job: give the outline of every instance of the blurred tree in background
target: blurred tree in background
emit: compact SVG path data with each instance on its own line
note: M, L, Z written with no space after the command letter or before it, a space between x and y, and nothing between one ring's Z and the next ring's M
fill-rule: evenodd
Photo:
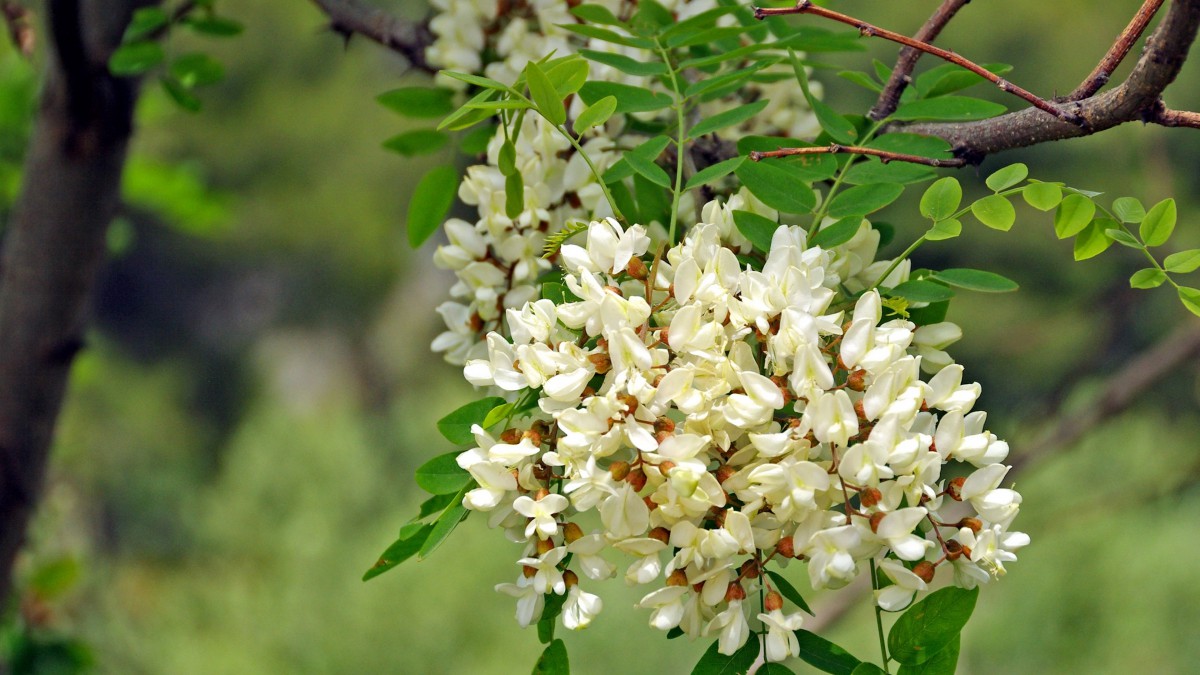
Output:
M409 565L365 586L358 579L420 498L410 477L414 467L448 448L431 423L465 398L467 385L428 351L448 277L405 244L403 213L416 177L448 156L403 160L379 147L407 123L374 103L373 96L404 81L424 81L397 56L355 39L346 48L315 7L291 0L222 7L246 27L240 39L202 44L228 70L226 80L204 92L202 114L183 114L157 86L140 96L118 218L97 237L106 254L83 352L74 360L41 505L19 563L8 645L42 644L44 662L92 662L97 672L321 672L506 673L525 668L541 649L531 633L511 641L511 602L479 581L510 577L511 549L494 538L455 536L427 563ZM1056 240L1045 216L1028 209L1008 236L981 229L952 251L923 251L917 260L930 265L987 266L1020 281L1023 291L977 307L960 303L949 318L972 328L954 351L982 383L993 427L1015 447L1046 447L1020 477L1028 529L1035 543L968 629L961 672L1189 672L1200 659L1200 583L1191 561L1200 549L1187 534L1200 516L1200 381L1194 359L1160 378L1131 408L1091 428L1078 443L1042 443L1059 418L1086 411L1132 357L1152 350L1186 318L1171 295L1129 291L1126 278L1141 265L1131 250L1072 265L1070 243ZM1013 62L1026 88L1045 93L1074 86L1124 25L1137 3L1011 1L1000 8L971 5L938 40L979 60ZM1192 131L1128 124L1097 136L1006 153L984 162L981 173L1016 160L1089 189L1180 201L1180 247L1199 247L1200 139ZM626 631L636 597L614 593L604 620L571 639L579 672L686 673L704 645L666 645L648 631ZM49 58L39 29L40 51L30 59L0 39L0 227L9 228L34 119L37 81ZM911 34L931 7L873 3L861 11L874 23ZM836 83L843 61L816 75L840 109L868 109L873 99ZM1197 65L1192 62L1172 90L1174 107L1200 108ZM843 621L830 628L838 643L868 648L867 621ZM395 2L395 12L418 18L424 6ZM867 44L882 61L894 60L892 45ZM199 39L180 33L170 47L185 52Z

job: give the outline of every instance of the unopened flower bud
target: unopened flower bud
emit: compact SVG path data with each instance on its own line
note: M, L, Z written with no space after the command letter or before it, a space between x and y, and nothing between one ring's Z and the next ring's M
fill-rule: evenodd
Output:
M880 523L888 514L884 512L877 512L870 515L869 520L870 527L873 533L877 533Z
M626 272L635 279L644 280L649 276L649 271L645 264L641 259L635 257L630 259L630 260L626 267Z
M739 578L744 578L753 579L758 577L760 573L758 565L756 561L752 559L748 559L739 567Z
M573 543L584 536L583 532L579 525L573 522L567 522L564 527L564 536L565 540L568 544Z
M610 474L613 480L618 481L624 480L630 474L630 463L623 461L614 461L609 467Z
M677 569L669 575L666 581L667 586L689 586L686 573L682 569Z
M587 357L588 361L592 364L597 374L604 374L610 371L612 366L611 358L607 354L601 353L594 353Z
M771 591L766 596L764 602L764 608L769 612L782 609L783 605L783 597L776 591Z
M640 492L645 487L647 480L645 473L640 469L636 469L629 472L626 480L633 488L635 492Z
M568 589L578 585L579 579L576 573L570 569L563 572L563 581Z
M945 543L945 554L947 559L953 561L958 559L963 554L966 549L957 540L952 540Z
M791 535L780 539L776 545L776 550L781 557L788 558L795 558L794 538Z
M951 480L947 485L946 492L950 497L956 501L962 501L961 491L966 479L965 477L958 477Z
M730 602L737 600L742 600L746 598L746 592L743 586L739 582L729 583L724 599L725 601Z
M960 528L969 528L975 533L979 533L982 528L982 523L979 519L970 517L964 517L956 524Z
M659 541L665 544L669 543L670 535L670 531L666 528L661 526L651 529L647 536L652 539Z
M921 561L912 570L914 574L920 578L926 583L931 583L934 577L935 571L935 566L930 561Z
M676 427L675 422L669 418L664 416L656 419L654 423L654 428L656 432L662 432L673 433Z
M865 370L859 369L850 374L846 383L848 388L857 392L863 392L866 388L866 384L865 382L867 374Z
M870 487L862 490L859 494L861 505L865 508L872 508L879 504L882 499L882 495L881 491L874 487Z

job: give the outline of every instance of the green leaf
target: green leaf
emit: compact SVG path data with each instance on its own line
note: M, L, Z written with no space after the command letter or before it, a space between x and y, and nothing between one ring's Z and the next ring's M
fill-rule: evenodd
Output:
M756 638L747 640L745 644L731 655L723 655L718 652L719 642L714 642L707 650L693 669L692 675L745 675L753 665L760 651L760 641Z
M916 665L902 664L896 675L955 675L960 649L961 636L956 636L953 640L926 661Z
M602 98L613 96L617 101L616 112L621 113L648 112L660 110L673 104L673 98L666 94L651 91L644 88L616 83L591 81L587 83L580 89L579 96L586 104L591 105Z
M1156 288L1164 283L1167 279L1167 274L1156 268L1146 268L1136 272L1131 276L1129 281L1131 288L1142 289Z
M451 443L457 445L466 445L474 442L474 436L470 428L476 424L482 425L491 410L506 403L502 397L488 397L464 405L445 416L437 422L437 427L440 433Z
M847 651L841 647L807 630L801 629L794 632L800 645L799 657L806 662L824 672L834 675L850 675L861 662Z
M506 138L499 150L497 156L497 166L503 176L508 176L517 173L515 144L511 140Z
M458 170L452 165L443 165L435 168L426 173L417 184L408 208L407 224L409 244L416 249L441 226L456 196L458 187Z
M1005 196L994 194L974 202L971 207L972 212L981 223L993 229L1004 231L1009 231L1015 222L1016 216L1015 209Z
M1119 227L1113 227L1105 230L1106 235L1115 242L1130 248L1137 249L1144 249L1144 246L1135 237Z
M623 27L624 23L619 20L608 8L601 5L593 4L583 4L570 9L571 13L578 18L590 24L610 25Z
M192 112L198 112L202 106L200 99L192 93L189 89L185 87L177 80L169 76L163 76L158 79L163 89L175 103L185 110Z
M1092 200L1079 194L1070 194L1064 198L1057 208L1054 222L1055 232L1059 239L1063 239L1074 236L1084 229L1092 221L1097 208Z
M955 64L946 64L928 70L917 78L914 86L921 98L933 98L946 95L969 87L987 82L984 78ZM998 75L1012 71L1013 67L1007 64L984 64L983 68Z
M795 175L798 179L811 182L831 178L838 172L838 163L833 155L826 153L803 155L767 160L773 165L787 170ZM751 135L738 139L737 146L739 155L746 155L754 151L768 152L785 147L818 147L811 143L794 139Z
M952 217L959 207L962 197L962 187L954 177L945 177L933 183L922 196L919 208L922 216L938 221Z
M443 543L457 526L461 522L467 518L469 513L462 504L463 499L468 491L476 484L472 481L466 484L459 492L455 493L454 499L433 524L432 530L418 552L417 557L419 561L426 558Z
M524 210L524 184L522 174L515 172L505 176L505 215L511 219L515 219L519 217Z
M546 119L556 126L564 124L566 120L566 112L562 98L546 74L536 62L530 61L526 67L525 72L531 98L539 111Z
M570 57L559 62L545 70L545 74L554 87L559 99L563 99L579 90L587 80L589 73L589 65L586 60L576 57Z
M1146 216L1146 212L1144 207L1138 199L1131 197L1122 197L1115 200L1113 204L1113 211L1120 221L1126 223L1140 223Z
M735 225L740 233L751 242L755 249L765 253L769 252L774 233L780 226L777 222L760 215L745 211L735 210L733 214Z
M707 117L689 130L688 135L689 139L695 139L726 127L739 124L757 115L769 104L769 100L764 99L744 105Z
M660 184L638 173L634 177L634 192L637 203L636 222L648 223L657 222L664 223L669 221L671 204L671 191Z
M594 127L605 124L616 110L618 102L615 96L606 96L585 108L578 116L573 124L575 133L579 135Z
M955 238L961 235L962 229L961 221L951 218L936 222L924 236L929 241L940 241Z
M453 71L443 70L441 74L482 88L504 92L511 91L509 86L490 78L466 73L461 73Z
M221 81L224 77L224 68L220 63L203 53L188 53L180 56L173 60L169 67L168 72L184 86L189 88L214 84Z
M858 231L862 223L862 218L858 216L848 216L824 227L809 238L809 246L818 246L825 249L829 249L850 241Z
M903 186L892 183L878 183L852 187L836 195L828 207L828 216L835 218L841 218L851 216L864 216L879 210L894 202L904 191Z
M28 588L35 592L38 600L51 600L59 597L76 585L81 575L82 567L78 558L69 555L56 558L36 567L28 578Z
M122 43L132 43L149 37L158 30L168 26L170 19L168 15L163 9L156 7L145 7L134 11L129 23L124 32L122 39Z
M435 495L427 499L420 505L418 515L412 519L409 525L413 524L447 508L454 501L454 494L444 494L442 495ZM401 534L402 538L405 534L405 531L402 527Z
M427 540L434 527L434 524L426 524L419 527L407 537L401 537L388 547L379 557L375 564L364 573L362 581L367 581L397 566L418 553L420 549Z
M454 111L454 92L446 88L414 86L394 89L377 96L376 101L385 107L404 116L416 118L435 118L447 115Z
M1172 254L1166 257L1164 264L1166 271L1173 273L1188 273L1200 268L1200 249L1191 249Z
M110 73L115 76L120 77L141 75L158 66L164 61L165 55L162 47L158 42L144 41L140 41L124 44L117 48L109 59L108 66Z
M1030 206L1043 211L1048 211L1057 207L1063 199L1061 186L1051 183L1035 182L1024 187L1022 193L1025 200Z
M1198 316L1200 316L1200 289L1182 286L1177 289L1180 300L1187 309Z
M871 227L880 234L879 247L887 246L895 237L895 226L889 223L883 222L871 222ZM961 224L959 228L961 232Z
M477 109L473 107L495 99L500 92L486 89L477 94L465 104L442 120L435 130L462 130L484 121L492 117L494 113L490 111ZM486 141L483 148L486 152Z
M546 595L542 614L536 625L539 641L543 644L550 644L554 639L557 618L560 614L566 599L566 595L556 595L551 593Z
M447 134L432 130L415 130L396 135L384 142L383 147L388 150L409 157L437 152L446 146L450 140Z
M779 58L770 58L758 62L753 65L696 81L685 88L684 95L688 97L694 97L729 87L737 88L744 82L748 80L761 70L779 62Z
M811 187L784 168L777 167L769 163L748 161L743 163L736 171L736 175L753 194L765 204L780 211L797 214L810 212L816 203L816 196Z
M641 61L625 55L586 49L582 49L578 52L587 59L613 68L621 72L638 77L649 77L668 74L670 72L666 65L658 61Z
M193 30L201 34L214 37L231 37L239 35L243 30L242 24L234 20L215 16L191 16L183 22Z
M877 82L867 73L859 71L841 71L837 73L838 76L873 92L879 93L883 91L883 86Z
M415 471L415 480L418 485L427 492L434 495L452 494L460 490L464 484L470 481L470 474L457 463L456 459L461 452L455 451L436 456L424 463Z
M755 672L759 675L794 675L794 671L793 671L779 663L768 662L770 663L765 663Z
M892 659L907 665L915 665L928 660L956 639L972 613L978 596L978 588L967 590L952 586L935 591L913 605L896 620L888 635L888 649Z
M658 136L640 145L636 148L626 153L623 158L634 171L656 184L669 189L673 184L671 178L662 167L654 162L671 141L665 136Z
M890 290L890 295L902 297L912 302L926 302L931 303L945 301L954 297L954 291L941 284L925 280L909 280L898 285Z
M1113 241L1104 231L1116 226L1117 222L1107 219L1097 219L1091 223L1076 236L1074 244L1074 260L1079 261L1088 259L1100 254L1111 246Z
M858 136L858 131L852 124L822 101L818 99L811 93L805 68L793 50L789 49L788 52L797 80L808 103L823 130L836 142L847 144L853 143Z
M1015 163L999 170L990 175L986 180L986 185L995 192L999 192L1015 186L1026 179L1028 176L1028 167L1022 163Z
M875 664L870 662L863 662L852 671L851 675L882 675L887 672Z
M1019 289L1019 284L1001 275L982 270L963 268L952 268L935 273L934 278L955 287L982 292L990 292L994 293L1015 291Z
M1177 218L1177 208L1174 199L1166 199L1153 206L1141 222L1139 231L1142 239L1147 246L1159 246L1167 242L1175 227Z
M715 26L718 19L735 11L736 7L719 7L701 12L682 21L675 23L662 32L659 38L670 45L676 40L685 40L711 28Z
M685 185L684 190L690 190L712 182L735 171L747 158L743 156L739 156L718 163L705 168L692 176Z
M919 326L931 325L945 321L950 301L943 301L935 303L931 303L923 307L908 309L908 319L916 325Z
M810 607L799 592L786 578L774 571L768 570L766 572L774 584L777 590L787 599L799 608L811 615L814 615Z
M594 25L582 24L558 24L558 27L581 36L628 47L650 50L655 49L655 44L651 39L622 35L614 31Z
M933 99L926 99L914 101L901 105L892 116L892 119L904 121L929 120L958 121L969 121L994 117L1007 112L1006 106L980 99L957 96L946 96Z

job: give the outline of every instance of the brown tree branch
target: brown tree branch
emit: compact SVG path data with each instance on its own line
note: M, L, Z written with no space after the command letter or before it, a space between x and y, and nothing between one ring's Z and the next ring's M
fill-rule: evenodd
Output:
M1127 122L1140 121L1158 122L1161 94L1177 77L1200 26L1200 0L1174 0L1165 17L1149 38L1139 60L1128 78L1116 88L1071 104L1087 122L1086 127L1075 126L1030 110L1019 111L981 121L958 123L923 123L897 126L892 130L940 137L950 143L956 154L975 164L987 155L1011 149L1093 134ZM1179 121L1168 116L1167 121Z
M434 42L435 37L430 30L427 22L408 21L392 15L383 10L361 6L356 0L313 0L314 4L330 19L330 29L341 35L348 41L352 35L358 34L404 56L414 68L432 73L438 70L430 65L425 56L425 49Z
M144 0L48 0L47 6L53 52L23 172L23 185L5 234L0 270L0 606L4 606L11 588L11 570L42 488L53 430L74 356L82 346L87 310L97 271L106 253L105 234L120 202L120 185L136 96L136 82L110 76L106 64L135 8L149 4Z
M1146 0L1142 6L1105 55L1085 80L1064 99L1068 101L1078 101L1092 96L1109 81L1111 75L1124 59L1144 32L1150 21L1163 4L1165 0Z
M878 157L885 164L891 161L899 161L935 167L961 167L966 165L966 161L961 158L950 158L942 159L895 152L860 146L847 146L834 143L828 146L787 148L771 151L756 151L749 153L749 158L756 162L766 158L773 158L804 155L829 154L853 154L868 155Z
M923 52L911 46L903 46L890 76L876 102L868 114L869 119L878 121L890 116L897 109L901 95L911 80L911 74ZM970 0L945 0L922 26L914 36L917 41L930 43L937 37L945 26Z
M756 18L792 14L812 14L855 27L865 36L886 39L924 52L960 66L991 82L1003 91L1021 98L1036 108L1060 120L1079 126L1086 126L1086 119L1073 111L1059 107L1056 103L1041 98L953 52L868 23L847 15L815 5L809 0L801 0L794 8L754 8Z
M1196 112L1169 109L1164 106L1155 110L1153 115L1147 119L1147 121L1164 126L1171 127L1184 127L1200 129L1200 113Z

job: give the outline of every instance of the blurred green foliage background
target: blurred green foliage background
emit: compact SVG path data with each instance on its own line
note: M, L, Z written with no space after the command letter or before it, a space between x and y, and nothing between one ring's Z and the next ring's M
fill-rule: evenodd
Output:
M359 39L344 48L309 2L266 0L223 8L247 26L241 38L203 46L227 65L228 81L206 92L201 115L181 113L158 90L147 90L127 182L128 215L114 226L90 347L77 362L54 453L51 481L21 569L23 584L50 588L46 634L75 636L87 645L98 673L511 673L528 671L540 650L534 633L516 628L511 600L490 588L514 575L517 549L472 519L431 560L407 564L366 585L358 579L422 499L410 475L426 458L449 450L432 423L471 395L457 373L428 352L450 277L404 243L404 209L418 175L446 157L404 161L379 146L408 123L373 103L375 94L417 80L397 57ZM1182 673L1200 670L1200 548L1193 532L1200 517L1200 386L1193 363L1159 383L1133 410L1096 428L1084 441L1039 463L1017 481L1026 501L1018 526L1034 538L1003 582L986 588L965 639L961 673ZM1120 364L1190 318L1169 291L1130 292L1125 279L1140 266L1133 252L1118 250L1082 264L1071 263L1070 243L1054 239L1049 215L1026 209L1007 235L976 226L953 246L927 246L915 259L921 266L983 266L1019 280L1024 290L1008 297L961 296L950 316L967 328L954 354L983 385L992 428L1020 448L1054 423L1056 410L1082 407ZM1010 79L1044 95L1068 91L1088 72L1140 3L1012 0L968 5L938 41L978 61L1014 63ZM1180 201L1179 248L1200 246L1200 134L1128 124L1092 138L1011 152L959 173L967 184L1012 161L1026 161L1037 178L1153 201L1173 195ZM610 584L604 613L591 629L567 637L576 673L687 673L705 645L663 640L632 605L638 594ZM15 195L38 71L0 40L0 224ZM911 34L937 3L843 3L867 20ZM863 657L875 656L873 624L866 599L828 633ZM819 72L828 100L845 112L864 112L872 101L830 70ZM1200 63L1190 63L1167 96L1172 108L1200 109ZM919 232L914 204L902 202L886 213L904 241ZM836 68L870 69L866 56L831 57ZM418 17L425 7L405 0L390 9ZM871 43L869 54L891 62L893 46Z

